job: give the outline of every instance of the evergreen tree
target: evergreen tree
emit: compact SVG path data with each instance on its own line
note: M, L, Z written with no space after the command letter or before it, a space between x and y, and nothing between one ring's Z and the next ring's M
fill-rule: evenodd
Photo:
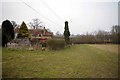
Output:
M70 34L69 30L68 21L65 21L65 26L64 30L65 28L64 33L64 37L66 44L68 44L70 40L69 38Z
M29 31L24 21L23 21L21 25L19 30L18 35L17 37L22 39L25 38L29 38L30 34L29 35Z
M3 20L2 27L2 47L5 47L5 45L8 46L6 44L12 40L13 38L14 40L14 30L13 26L9 20L5 20L4 22Z

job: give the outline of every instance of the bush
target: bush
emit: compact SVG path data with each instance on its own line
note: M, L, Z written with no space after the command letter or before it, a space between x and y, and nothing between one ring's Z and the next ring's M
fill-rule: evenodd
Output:
M42 42L44 43L41 43L42 47L46 47L47 46L46 42Z
M63 40L52 39L47 41L47 45L48 49L53 50L59 50L64 48L65 46L65 41Z
M40 42L39 38L34 38L31 40L31 44L32 46L36 45L40 45Z

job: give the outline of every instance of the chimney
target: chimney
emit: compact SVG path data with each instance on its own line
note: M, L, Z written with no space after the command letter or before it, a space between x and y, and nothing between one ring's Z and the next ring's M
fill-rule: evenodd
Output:
M45 35L46 31L45 26L43 30L43 35Z

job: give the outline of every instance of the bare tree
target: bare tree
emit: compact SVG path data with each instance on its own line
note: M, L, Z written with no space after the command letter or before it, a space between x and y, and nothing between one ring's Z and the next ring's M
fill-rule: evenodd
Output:
M29 26L34 29L38 29L43 27L43 22L39 20L41 19L36 18L31 20L33 21L29 23Z
M116 26L112 26L112 30L111 31L112 35L112 39L113 43L120 43L120 36L119 38L120 34L120 26L118 25L114 25Z
M13 28L17 27L17 23L15 21L11 21L11 22L13 26Z
M112 30L111 31L112 33L116 33L116 34L120 33L120 26L118 25L114 25L116 26L112 26Z
M58 31L54 34L57 36L61 36L62 34Z

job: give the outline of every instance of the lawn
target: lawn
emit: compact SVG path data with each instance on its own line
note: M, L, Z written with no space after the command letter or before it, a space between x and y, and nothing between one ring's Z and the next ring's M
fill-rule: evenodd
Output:
M82 45L73 45L62 50L56 51L42 51L38 50L34 51L22 50L8 49L3 48L2 59L2 74L3 78L117 78L118 76L118 53L115 51L111 51L107 49L102 49L98 47L95 46L97 45L80 44ZM113 45L107 45L110 46L115 46Z

